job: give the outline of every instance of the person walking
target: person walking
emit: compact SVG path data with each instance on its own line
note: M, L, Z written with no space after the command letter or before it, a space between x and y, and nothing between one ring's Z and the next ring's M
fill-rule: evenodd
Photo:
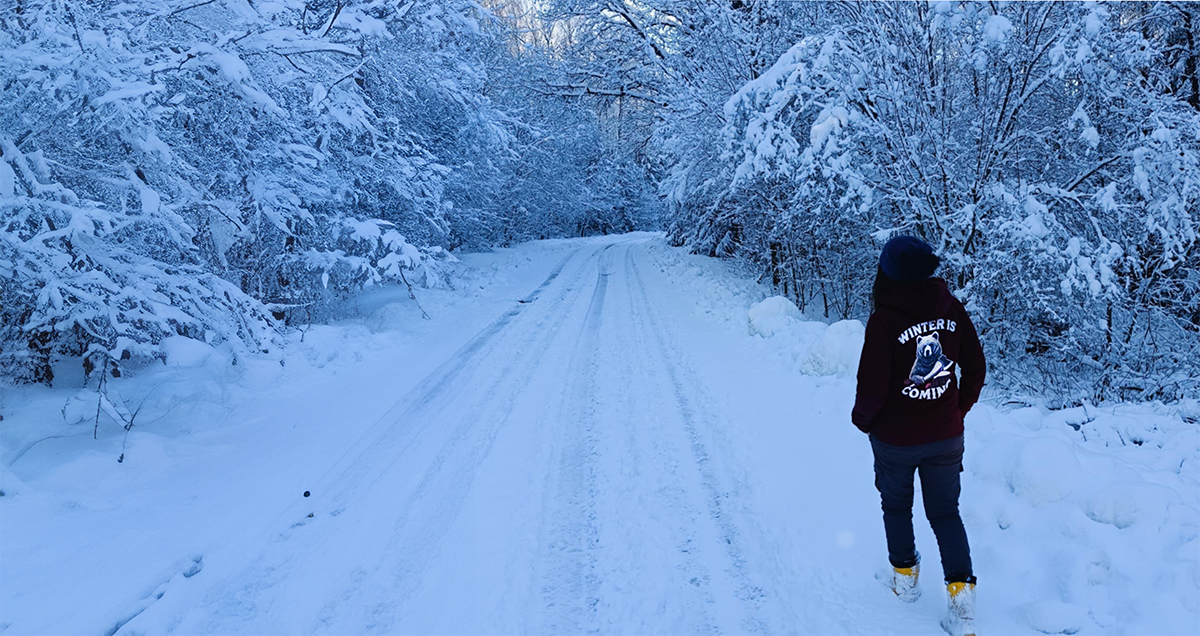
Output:
M917 601L920 558L915 546L912 516L915 471L920 476L925 512L937 539L948 596L949 611L941 624L954 636L974 635L976 577L973 572L967 535L959 513L960 477L964 449L963 418L978 400L985 378L985 357L974 327L963 305L952 295L943 279L931 277L941 261L928 243L909 235L889 239L881 253L872 294L872 307L858 369L856 401L850 416L854 425L869 436L873 452L876 488L880 491L889 560L892 566L891 589L903 602Z

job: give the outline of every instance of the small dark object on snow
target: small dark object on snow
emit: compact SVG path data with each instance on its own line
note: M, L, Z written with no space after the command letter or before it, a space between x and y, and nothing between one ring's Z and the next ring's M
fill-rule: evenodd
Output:
M312 518L314 517L314 513L310 513L308 516L308 518Z
M307 498L308 497L310 496L310 492L309 491L305 491L303 494L303 496Z

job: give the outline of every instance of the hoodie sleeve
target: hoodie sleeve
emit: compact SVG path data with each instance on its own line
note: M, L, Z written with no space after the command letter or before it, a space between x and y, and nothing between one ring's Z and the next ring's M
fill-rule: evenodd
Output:
M961 371L961 381L959 391L959 404L961 413L965 416L978 400L985 380L986 370L986 363L983 351L975 328L963 306L959 303L958 308L960 314L959 323L962 327L959 357L958 361Z
M877 311L869 318L866 328L863 348L858 366L856 400L851 415L852 423L864 433L870 433L874 420L884 405L891 378L892 363L891 338L886 334L885 321Z

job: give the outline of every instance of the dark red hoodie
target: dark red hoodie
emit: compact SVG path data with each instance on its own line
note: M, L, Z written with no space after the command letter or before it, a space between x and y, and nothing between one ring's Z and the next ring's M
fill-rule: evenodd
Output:
M915 282L899 283L883 295L868 322L858 372L857 396L851 420L861 430L888 444L912 446L955 437L963 433L963 416L978 400L985 379L985 359L976 331L961 303L950 292L941 278L931 278ZM961 388L955 377L961 371Z

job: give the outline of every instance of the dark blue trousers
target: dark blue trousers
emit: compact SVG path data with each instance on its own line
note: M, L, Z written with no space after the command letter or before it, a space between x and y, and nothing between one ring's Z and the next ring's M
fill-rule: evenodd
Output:
M890 562L895 567L911 567L917 562L912 517L914 497L914 470L920 475L925 512L937 539L946 583L974 581L967 537L958 509L964 445L962 436L916 446L896 446L884 443L871 436L871 442L874 455L875 483L880 493Z

